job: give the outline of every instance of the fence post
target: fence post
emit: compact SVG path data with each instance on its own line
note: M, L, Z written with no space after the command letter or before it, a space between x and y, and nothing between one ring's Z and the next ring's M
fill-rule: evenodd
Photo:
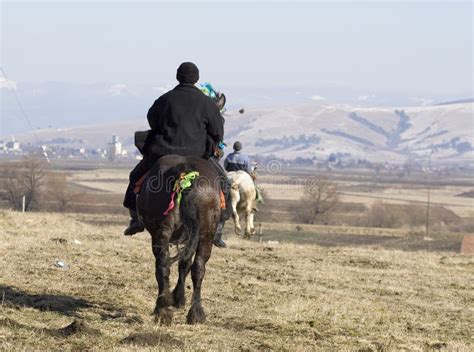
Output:
M24 195L22 198L22 213L26 212L25 211L26 203L26 198Z

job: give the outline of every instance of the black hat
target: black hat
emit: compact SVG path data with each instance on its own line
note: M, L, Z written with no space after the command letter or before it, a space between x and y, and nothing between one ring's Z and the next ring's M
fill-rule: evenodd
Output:
M234 151L240 151L242 148L242 146L241 142L237 141L236 141L233 146Z
M186 83L195 84L199 79L199 70L197 66L193 63L191 62L185 62L181 64L177 70L176 79L181 83Z

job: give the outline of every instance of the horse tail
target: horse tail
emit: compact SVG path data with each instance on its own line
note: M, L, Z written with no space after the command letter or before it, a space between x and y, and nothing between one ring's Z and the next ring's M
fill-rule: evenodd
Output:
M217 227L217 219L208 218L205 214L207 212L202 209L210 209L214 208L218 209L217 214L217 218L220 213L220 198L218 193L206 182L206 178L202 179L198 176L192 183L190 187L183 190L179 207L179 213L180 221L183 227L183 234L180 241L184 246L178 250L178 254L171 258L169 262L173 263L178 260L187 260L196 252L200 239L200 235L201 229L205 231L209 228L213 228L214 220ZM176 174L191 172L195 169L187 164L180 164L176 170ZM204 216L204 219L199 218Z
M183 192L180 206L179 211L181 223L184 228L185 236L186 240L185 243L185 247L180 252L178 256L182 260L186 260L195 253L199 242L199 233L200 227L198 219L198 211L195 202L194 202L190 193L194 186L194 183L191 187Z

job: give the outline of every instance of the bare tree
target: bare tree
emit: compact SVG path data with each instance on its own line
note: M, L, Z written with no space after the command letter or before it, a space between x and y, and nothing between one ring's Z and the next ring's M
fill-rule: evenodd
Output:
M4 164L0 181L3 191L3 196L14 210L22 210L23 197L25 197L25 211L31 210L36 205L38 201L43 179L45 175L45 164L41 159L33 157L27 157L20 162Z
M45 207L52 210L62 212L69 210L73 201L76 200L82 196L82 194L71 191L67 183L67 177L66 173L60 172L50 172L45 176L43 202L46 202Z
M322 175L317 175L319 176L309 178L305 183L301 200L301 204L296 215L298 220L304 223L313 224L321 217L328 214L337 204L339 200L337 192L337 186Z

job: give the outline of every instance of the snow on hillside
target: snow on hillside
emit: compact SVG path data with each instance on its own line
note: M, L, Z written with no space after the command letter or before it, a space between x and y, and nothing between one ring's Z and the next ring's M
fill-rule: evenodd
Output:
M232 140L238 139L245 144L248 152L254 154L273 155L288 159L301 158L325 158L332 154L348 154L349 158L376 161L400 162L408 158L425 157L433 152L433 159L455 158L464 159L474 148L473 103L428 107L392 108L356 108L348 106L327 106L314 104L248 111L245 115L231 114L226 121L227 138Z
M286 159L305 158L327 159L331 154L343 155L349 159L363 159L379 162L400 163L409 158L426 158L431 152L433 160L464 161L473 161L474 149L473 102L466 103L421 107L395 108L363 108L344 105L322 105L313 101L307 104L257 109L246 109L244 114L232 111L226 114L226 143L231 146L234 141L240 140L249 154L278 157ZM103 148L113 134L117 134L127 149L133 150L133 131L147 129L146 119L118 123L88 126L60 130L38 130L36 134L41 144L65 144L93 148ZM21 142L36 142L32 134L26 134L16 137Z

